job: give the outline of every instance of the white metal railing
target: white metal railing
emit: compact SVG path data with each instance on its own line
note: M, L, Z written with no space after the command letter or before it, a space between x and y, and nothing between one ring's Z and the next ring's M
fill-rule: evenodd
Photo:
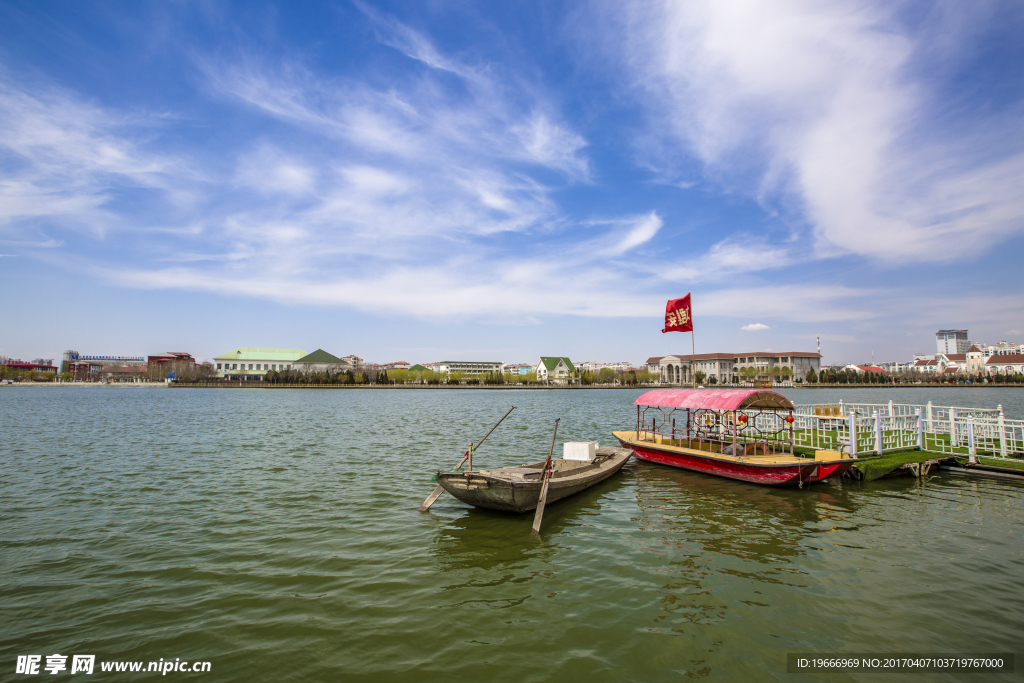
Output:
M815 408L822 412L826 409L837 411L843 415L855 413L861 416L870 416L877 413L883 416L914 416L920 411L926 423L930 424L937 421L948 420L951 415L960 416L970 416L995 419L998 414L1002 414L1003 410L1001 405L994 409L958 407L954 406L936 406L930 401L926 404L897 404L892 401L885 403L847 403L843 401L831 404L809 404L796 406L798 414L815 415Z
M837 404L797 405L794 437L796 445L808 448L841 450L857 455L915 448L944 454L1004 458L1018 458L1024 456L1024 420L1005 420L1001 406L995 409L985 409L927 405L846 403L841 401Z

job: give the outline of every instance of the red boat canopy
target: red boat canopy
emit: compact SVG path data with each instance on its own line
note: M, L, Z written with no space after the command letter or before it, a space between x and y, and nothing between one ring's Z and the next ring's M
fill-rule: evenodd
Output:
M789 399L780 393L768 390L739 390L727 389L715 390L675 389L659 389L646 392L635 401L635 405L697 409L726 410L739 410L753 408L763 408L779 410L795 410L794 405Z

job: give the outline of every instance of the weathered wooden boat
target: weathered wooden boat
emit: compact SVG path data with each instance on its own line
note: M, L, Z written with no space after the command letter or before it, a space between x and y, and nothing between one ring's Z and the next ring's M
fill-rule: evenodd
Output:
M437 484L457 499L474 506L519 513L531 511L537 507L541 491L545 460L532 464L475 471L436 473ZM551 475L548 486L547 504L570 496L586 489L606 479L619 471L634 452L627 448L603 447L597 449L593 461L550 459Z
M718 476L767 485L803 485L818 482L847 472L858 460L838 451L816 451L813 459L795 456L793 429L795 407L787 397L774 391L741 389L731 390L660 389L646 392L635 401L637 410L635 430L612 432L623 446L632 449L639 459Z

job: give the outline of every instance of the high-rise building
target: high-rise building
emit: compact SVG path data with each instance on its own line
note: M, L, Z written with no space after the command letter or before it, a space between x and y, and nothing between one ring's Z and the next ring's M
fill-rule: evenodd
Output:
M942 354L965 354L970 346L967 330L939 330L936 334L937 353Z

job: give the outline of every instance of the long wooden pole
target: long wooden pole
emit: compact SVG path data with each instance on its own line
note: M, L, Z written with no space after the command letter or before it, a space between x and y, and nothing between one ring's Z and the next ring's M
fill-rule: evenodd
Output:
M533 533L539 534L548 490L551 473L551 459L560 417L556 421L549 455L545 462L545 465L542 471L542 485L539 499L535 514L535 517L532 529Z
M419 512L426 512L432 505L444 492L444 488L438 485L418 509ZM478 449L486 439L517 406L513 406L491 429L477 444L475 449ZM451 469L455 470L462 466L470 456L471 451L467 450L459 464Z

